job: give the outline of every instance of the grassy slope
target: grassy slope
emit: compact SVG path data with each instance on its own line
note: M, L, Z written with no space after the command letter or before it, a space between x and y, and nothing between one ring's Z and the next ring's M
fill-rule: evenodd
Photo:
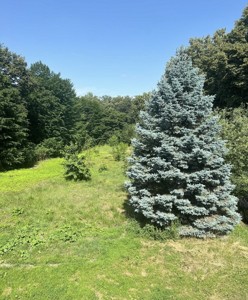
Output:
M191 239L161 242L143 238L130 229L133 223L125 217L123 206L126 196L123 189L124 175L122 163L113 161L109 147L105 146L88 153L92 171L92 182L74 183L64 181L62 168L60 159L45 161L33 169L14 171L0 174L0 252L0 299L136 299L248 299L248 228L243 225L238 226L230 236L220 239L203 241ZM99 173L99 166L106 165L108 170Z

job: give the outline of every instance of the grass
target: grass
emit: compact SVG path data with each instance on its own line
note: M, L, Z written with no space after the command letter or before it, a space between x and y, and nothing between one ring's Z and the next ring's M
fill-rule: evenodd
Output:
M14 192L29 188L38 183L42 181L50 180L54 179L58 180L63 178L63 172L62 159L58 158L56 159L52 159L43 161L34 167L29 169L22 169L5 172L0 174L0 192Z
M100 299L142 299L146 300L183 299L248 299L248 229L244 224L239 225L231 235L220 239L206 240L187 239L159 241L150 238L140 230L135 222L126 218L123 205L127 196L122 186L125 179L123 163L114 161L109 146L94 148L86 153L92 174L92 180L88 182L68 182L63 179L62 159L55 159L44 161L34 168L0 173L0 299Z

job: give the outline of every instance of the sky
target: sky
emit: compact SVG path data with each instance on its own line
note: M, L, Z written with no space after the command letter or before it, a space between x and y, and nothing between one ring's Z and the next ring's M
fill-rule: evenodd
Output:
M217 29L224 28L229 32L240 17L244 9L248 4L248 0L86 0L0 0L1 13L0 22L0 43L7 47L12 51L24 57L28 65L40 61L56 73L61 73L61 77L70 79L78 95L83 95L90 92L98 96L108 95L112 96L123 95L135 96L155 89L164 71L166 64L180 46L187 46L190 38L212 35Z

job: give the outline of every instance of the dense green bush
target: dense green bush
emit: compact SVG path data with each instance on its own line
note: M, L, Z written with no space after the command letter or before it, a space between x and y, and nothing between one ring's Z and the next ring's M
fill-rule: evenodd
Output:
M34 144L30 143L27 143L27 144L23 151L24 152L25 160L21 166L21 167L26 168L33 167L37 161L37 158Z
M65 171L64 175L67 180L71 180L78 181L86 180L86 181L91 179L91 176L90 171L85 162L85 157L83 156L80 157L75 154L73 154L69 156L66 158L65 164L64 162Z
M65 159L64 166L65 170L64 177L68 180L80 181L84 180L86 181L91 179L91 174L85 160L85 156L79 156L78 153L78 146L74 144L72 144L66 147L65 148L64 155Z
M236 196L239 198L238 207L241 214L244 222L248 223L248 177L246 173L245 175L239 176L235 176L233 177L233 181L236 186L235 191Z
M50 158L59 157L61 157L63 153L64 147L63 140L62 142L61 138L53 137L51 138L45 139L42 143L38 144L35 149L35 153L37 158L37 160L42 160Z
M119 139L119 141L129 145L131 144L131 139L134 137L135 133L135 125L133 124L127 124L123 129L122 131L118 133Z
M226 157L233 167L231 172L236 175L242 175L247 172L248 175L248 111L244 108L240 107L235 109L225 109L218 111L221 117L220 121L222 126L222 133L221 131L222 136L226 141L226 145L229 150Z
M236 186L234 191L239 200L238 206L240 211L243 216L244 221L248 222L248 111L244 108L240 107L232 110L227 110L227 109L219 111L221 117L220 121L222 126L222 133L221 131L222 138L226 140L226 144L229 151L228 152L226 158L231 163L233 167L232 172L232 180Z

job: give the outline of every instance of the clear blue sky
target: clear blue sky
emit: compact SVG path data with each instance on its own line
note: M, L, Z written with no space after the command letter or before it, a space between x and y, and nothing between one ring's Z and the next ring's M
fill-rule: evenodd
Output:
M175 54L176 49L183 45L187 46L190 37L200 37L213 34L217 29L224 28L228 31L232 29L236 20L240 18L243 10L248 3L244 0L86 0L0 0L1 7L0 30L0 41L12 51L23 56L29 65L39 60L49 66L52 71L61 73L62 78L69 78L73 83L78 94L84 94L90 91L99 96L104 95L136 95L153 90L164 71L165 65L169 58Z

